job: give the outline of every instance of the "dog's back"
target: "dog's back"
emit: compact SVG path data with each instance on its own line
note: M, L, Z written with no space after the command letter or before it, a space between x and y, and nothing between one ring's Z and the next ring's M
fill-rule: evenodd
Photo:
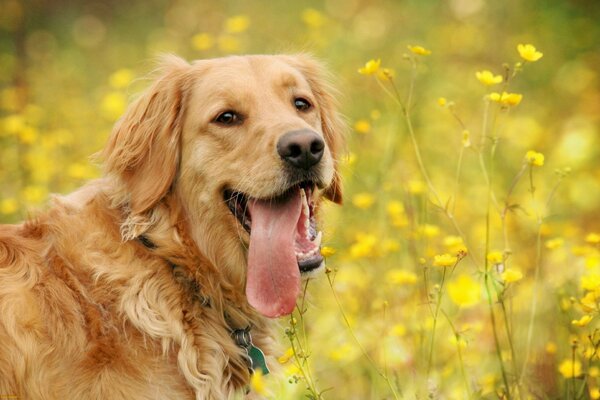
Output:
M26 399L76 399L193 398L193 394L178 371L174 353L164 355L161 344L142 335L121 312L125 286L143 266L152 271L153 262L132 244L121 243L115 212L100 195L79 194L57 202L51 209L34 220L20 225L0 225L0 395Z

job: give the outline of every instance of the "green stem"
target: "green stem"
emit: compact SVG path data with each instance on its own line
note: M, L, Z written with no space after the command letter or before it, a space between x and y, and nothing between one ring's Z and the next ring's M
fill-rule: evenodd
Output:
M517 376L518 374L516 356L512 334L511 324L509 319L508 314L503 296L498 295L498 300L501 306L504 322L507 338L511 354L512 366L514 375ZM517 385L516 392L519 398L522 398L520 387L521 386Z
M492 294L490 290L488 281L490 276L488 271L486 271L484 280L490 314L490 319L492 327L496 353L498 359L502 377L504 385L505 385L507 398L511 400L510 389L508 382L508 379L504 364L502 359L501 348L497 330L497 326L494 311L493 309Z
M333 283L330 272L327 275L328 282L333 295L335 301L338 307L350 335L355 342L359 348L361 352L378 375L384 379L393 395L394 399L399 400L399 396L393 384L387 375L378 368L375 362L365 349L362 344L356 336L345 313L340 301L335 290L333 286Z
M433 322L429 353L428 359L427 374L427 379L428 381L433 361L433 353L437 323L437 321L440 309L443 290L446 274L446 267L442 267L444 268L436 302L435 312L433 316Z
M454 215L455 213L458 196L459 186L460 182L460 178L462 166L462 162L464 151L464 146L461 145L457 162L457 166L455 176L454 191L452 207L452 213L450 214Z
M508 400L511 400L510 388L507 375L502 357L501 347L498 333L498 329L494 312L492 298L492 294L489 287L490 269L489 262L486 255L489 254L491 241L490 237L491 229L491 217L492 195L492 179L494 175L494 159L497 142L494 131L493 141L490 151L490 171L488 179L487 204L486 217L485 250L485 287L487 295L491 322L497 356L504 384L506 388L506 393ZM495 122L493 126L495 127Z
M460 344L460 335L454 324L452 322L450 318L443 309L441 311L448 323L457 341L457 353L459 360L459 364L464 386L465 384L465 389L469 399L472 399L471 392L470 385L469 385L464 365L464 362L462 354L462 350Z
M534 326L537 309L540 275L542 250L541 229L544 218L542 213L539 213L537 221L536 248L536 253L533 288L531 311L529 321L527 334L525 355L519 379L519 386L522 386L525 375L527 371L527 364L529 360L533 335ZM563 177L559 175L559 179L551 190L545 205L545 210L544 214L547 214L552 200L557 191L559 186L562 181ZM532 172L532 166L530 169L530 190L533 198L534 194Z

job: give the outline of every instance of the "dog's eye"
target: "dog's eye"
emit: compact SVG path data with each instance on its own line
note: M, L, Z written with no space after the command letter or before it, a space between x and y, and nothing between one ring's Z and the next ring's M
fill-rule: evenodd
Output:
M238 124L240 123L242 119L240 115L233 111L225 111L218 115L214 120L214 122L224 125L233 125Z
M297 110L300 111L307 111L312 108L312 104L307 100L303 98L296 98L294 101L294 105Z

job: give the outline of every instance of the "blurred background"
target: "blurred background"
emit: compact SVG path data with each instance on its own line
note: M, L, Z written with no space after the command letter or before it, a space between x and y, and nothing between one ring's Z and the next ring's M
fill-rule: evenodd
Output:
M89 157L103 147L113 125L133 98L146 87L157 55L173 52L189 60L237 54L310 51L329 66L342 93L340 101L349 124L347 152L342 159L345 191L345 207L325 204L322 209L329 274L309 283L306 311L282 323L282 374L254 384L266 398L390 399L395 398L600 398L597 316L600 293L600 149L599 142L600 94L600 3L594 0L505 0L417 0L395 1L341 0L288 2L260 0L242 1L155 0L133 1L0 0L0 223L12 223L32 215L46 203L50 193L67 193L100 173L100 168ZM533 44L544 57L528 62L517 50L518 44ZM490 94L504 91L523 95L517 105L494 101ZM502 83L487 87L475 74L487 70L504 78ZM381 60L380 67L358 73L369 60ZM531 155L544 154L543 163Z

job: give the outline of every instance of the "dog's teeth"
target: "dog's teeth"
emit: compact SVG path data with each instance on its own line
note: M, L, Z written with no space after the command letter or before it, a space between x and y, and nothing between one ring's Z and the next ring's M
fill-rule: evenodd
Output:
M320 246L322 238L322 231L319 231L316 236L315 239L312 240L312 243L316 245L317 249Z
M296 252L295 254L297 258L302 259L307 257L307 253L303 252Z
M301 197L302 201L303 211L306 216L309 216L309 208L307 196L305 189L301 189Z

